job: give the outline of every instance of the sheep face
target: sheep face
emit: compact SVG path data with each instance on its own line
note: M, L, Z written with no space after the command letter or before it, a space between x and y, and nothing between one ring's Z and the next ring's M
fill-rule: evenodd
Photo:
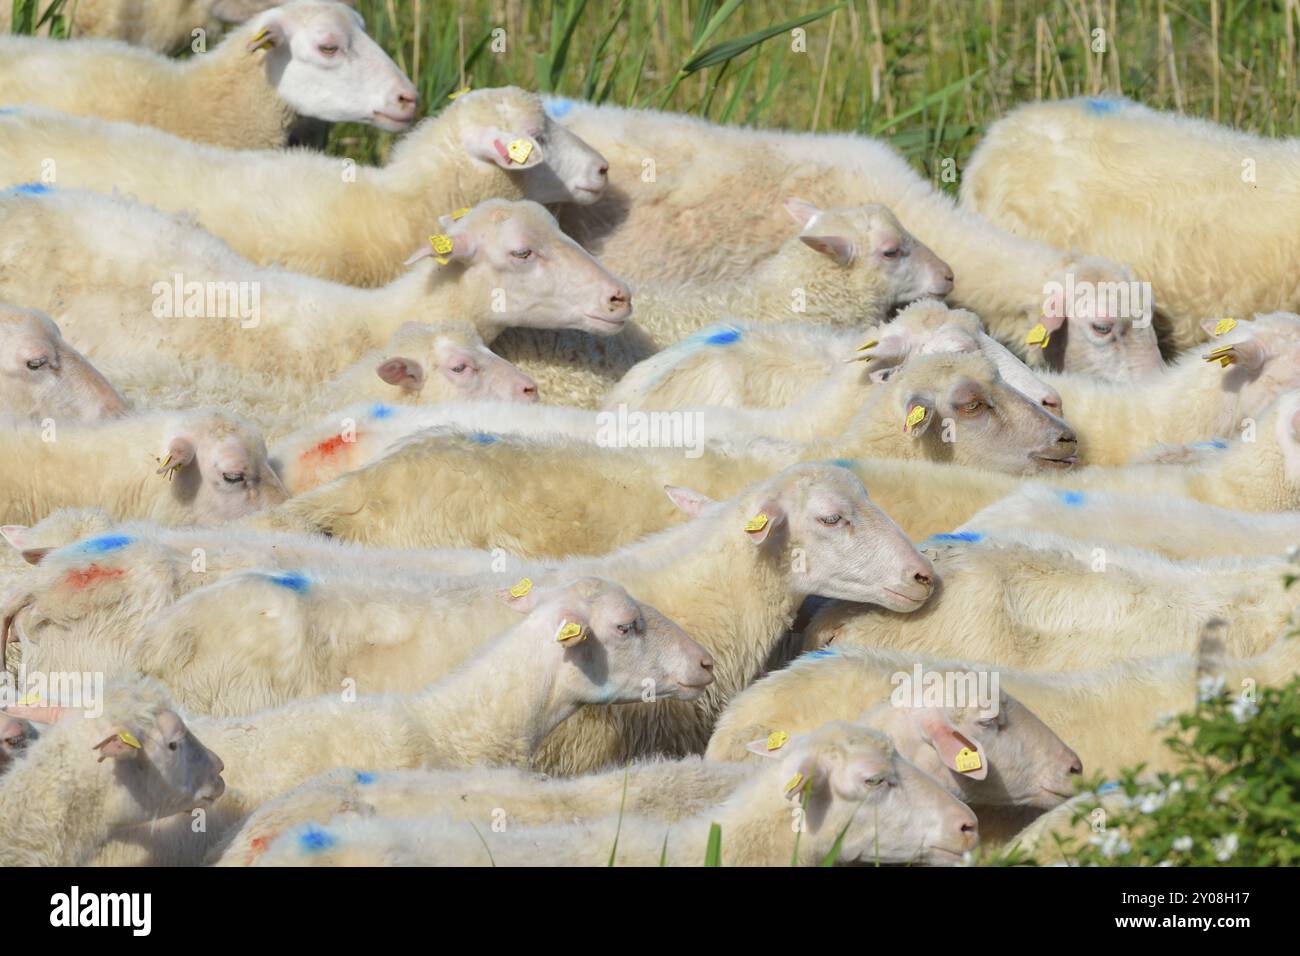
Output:
M1120 382L1138 381L1158 373L1163 365L1155 330L1149 318L1154 307L1150 302L1147 315L1139 314L1140 287L1131 270L1094 257L1077 257L1067 265L1060 280L1047 284L1040 323L1051 336L1045 344L1049 362L1065 371L1082 373L1105 380ZM1032 350L1041 346L1030 342L1025 346Z
M795 241L829 258L846 273L836 276L839 282L848 284L850 292L869 302L883 299L887 306L904 304L926 296L943 297L952 291L954 278L951 268L904 228L887 208L874 204L857 207L823 210L803 200L789 199L784 207L802 228Z
M754 516L744 527L744 532L755 545L764 545L784 552L780 560L797 571L791 575L791 585L798 593L880 605L898 612L913 612L927 601L933 589L933 567L885 513L871 503L858 478L848 469L829 465L800 465L787 469L749 494L747 512Z
M470 295L485 306L480 311L497 325L581 329L600 335L617 334L631 313L631 294L626 285L612 275L574 241L562 233L552 215L537 203L489 200L456 221L444 216L441 225L451 250L445 253L423 250L410 261L431 256L465 268L460 281Z
M518 176L526 198L541 203L562 203L592 204L601 197L608 183L608 163L603 156L583 140L547 115L539 96L513 87L468 92L457 99L444 115L459 128L461 143L469 155L480 162Z
M1002 692L996 708L984 710L978 707L904 707L901 716L907 724L904 730L891 734L903 755L936 779L962 801L983 806L1028 806L1046 809L1056 805L1074 794L1074 782L1083 771L1079 756L1059 739L1038 717L1016 699ZM964 746L976 751L981 757L981 768L973 772L958 771L955 757ZM863 722L876 726L871 715L879 715L879 707L863 717ZM899 710L892 702L880 706L895 712Z
M778 760L775 772L763 773L761 783L783 793L792 804L803 802L805 830L800 852L818 860L827 853L841 832L845 834L838 860L842 862L859 862L952 864L978 845L978 826L975 814L935 781L897 753L885 735L854 723L832 722L807 735L795 735L775 751L767 749L768 740L756 741L748 746L752 751Z
M297 114L333 122L365 122L389 131L401 131L415 119L417 89L378 44L366 35L361 15L339 3L302 0L266 12L238 35L246 38L247 55L257 56L267 49L265 66L280 98Z
M131 721L135 726L115 725L95 747L99 761L112 760L113 792L119 806L115 815L117 819L141 821L168 816L214 802L224 793L223 762L194 736L181 718L170 709L159 709L150 721ZM82 719L74 716L62 719Z
M582 579L560 589L534 589L522 596L503 595L516 610L531 610L528 623L539 631L548 652L562 654L564 664L558 675L558 683L582 702L608 704L666 697L690 701L700 696L713 680L713 660L703 648L654 608L635 601L620 586L598 579Z
M1203 356L1212 366L1211 371L1221 373L1221 387L1226 396L1236 397L1225 411L1225 419L1220 426L1220 434L1234 434L1243 418L1258 416L1282 394L1300 387L1300 317L1292 313L1281 312L1256 316L1254 320L1239 322L1229 332L1214 333L1223 327L1214 319L1206 319L1201 326L1213 338ZM1227 365L1220 369L1223 359L1216 356L1227 357Z
M0 774L4 773L14 761L21 757L30 741L35 738L36 733L29 721L0 713Z
M451 322L435 326L407 322L393 337L384 350L386 354L374 368L378 377L398 391L396 398L405 401L433 402L463 400L486 400L536 402L539 398L536 383L516 367L491 351L470 324Z
M0 406L12 413L36 420L48 418L58 421L88 422L123 416L128 410L128 404L113 387L79 352L64 341L56 324L41 312L0 305Z
M159 456L158 475L165 475L170 482L173 503L192 517L195 524L210 524L235 519L285 500L289 495L270 465L263 439L253 428L222 413L198 412L180 416L168 430L166 442Z
M891 376L879 399L888 402L892 420L913 440L927 443L926 454L935 459L1020 474L1070 468L1077 463L1077 438L1067 424L1004 382L991 361L981 353L953 354L917 357Z

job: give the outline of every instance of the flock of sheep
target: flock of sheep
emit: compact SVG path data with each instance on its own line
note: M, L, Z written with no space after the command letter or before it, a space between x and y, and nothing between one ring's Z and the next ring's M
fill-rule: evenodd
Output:
M591 105L507 88L466 91L403 136L382 168L284 146L301 120L366 122L395 131L415 122L416 90L345 3L189 0L158 4L152 24L112 15L125 0L82 0L78 29L169 50L213 16L248 20L184 62L114 40L0 37L0 534L0 653L9 668L0 723L0 864L596 864L676 864L702 864L716 823L724 864L961 862L982 842L1035 848L1069 825L1080 774L1173 766L1158 720L1195 702L1198 685L1279 684L1300 668L1300 642L1288 642L1287 552L1300 538L1300 338L1295 147L1108 98L1025 105L994 125L963 175L960 205L938 192L885 144L862 137L724 128L681 115ZM933 675L947 688L940 698L898 692Z

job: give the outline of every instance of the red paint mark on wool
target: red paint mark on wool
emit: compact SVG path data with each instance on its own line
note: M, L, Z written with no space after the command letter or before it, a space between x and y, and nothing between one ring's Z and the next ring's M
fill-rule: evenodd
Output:
M76 590L81 590L91 585L107 579L117 579L125 576L127 572L122 568L103 568L93 563L84 569L74 569L68 572L65 578L65 583Z
M305 462L311 459L321 460L334 457L347 444L354 443L357 436L352 436L351 442L342 435L336 435L319 443L301 454L300 459Z

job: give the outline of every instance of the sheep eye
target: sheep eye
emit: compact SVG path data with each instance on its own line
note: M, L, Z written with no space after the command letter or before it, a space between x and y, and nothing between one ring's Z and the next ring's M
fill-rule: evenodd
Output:
M972 413L979 410L982 406L982 402L975 400L967 403L961 406L961 410L965 412Z
M526 260L532 257L533 253L532 249L522 249L520 250L512 250L510 254L513 257L520 260Z
M617 629L621 635L626 635L632 633L636 630L637 622L633 620L633 622L617 625Z
M980 719L977 721L980 726L987 728L994 728L998 726L998 722L996 717Z
M339 50L338 45L332 44L326 44L319 47L319 51L326 57L333 57Z
M825 516L819 516L818 521L824 525L830 527L837 525L842 521L842 516L839 514L832 514Z
M1113 329L1113 323L1092 323L1091 326L1092 331L1099 336L1105 336L1110 334Z
M179 745L177 741L173 741L168 744L168 749L171 751L176 751L179 749Z
M222 477L225 482L231 484L237 484L242 482L245 480L245 476L243 472L227 473L223 472Z
M885 782L885 775L877 775L864 780L864 782L867 787L873 789L878 787Z
M36 359L28 360L26 363L27 368L34 371L40 369L48 364L48 358L38 358Z
M889 247L881 251L882 258L893 260L901 257L903 253L901 247Z
M464 372L468 367L467 363L461 362L451 368L451 371L456 374L460 374Z

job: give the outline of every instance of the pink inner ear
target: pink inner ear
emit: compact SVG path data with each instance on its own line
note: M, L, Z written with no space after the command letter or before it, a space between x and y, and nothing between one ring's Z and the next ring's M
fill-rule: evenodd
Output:
M493 139L492 143L495 149L503 161L510 162L510 158L509 153L504 143L499 139Z
M664 490L675 506L684 513L693 517L698 515L706 505L712 503L712 499L691 489L673 486L665 486Z
M423 381L423 370L421 365L415 360L402 357L394 357L379 365L376 370L377 375L387 384L405 388L417 388Z

